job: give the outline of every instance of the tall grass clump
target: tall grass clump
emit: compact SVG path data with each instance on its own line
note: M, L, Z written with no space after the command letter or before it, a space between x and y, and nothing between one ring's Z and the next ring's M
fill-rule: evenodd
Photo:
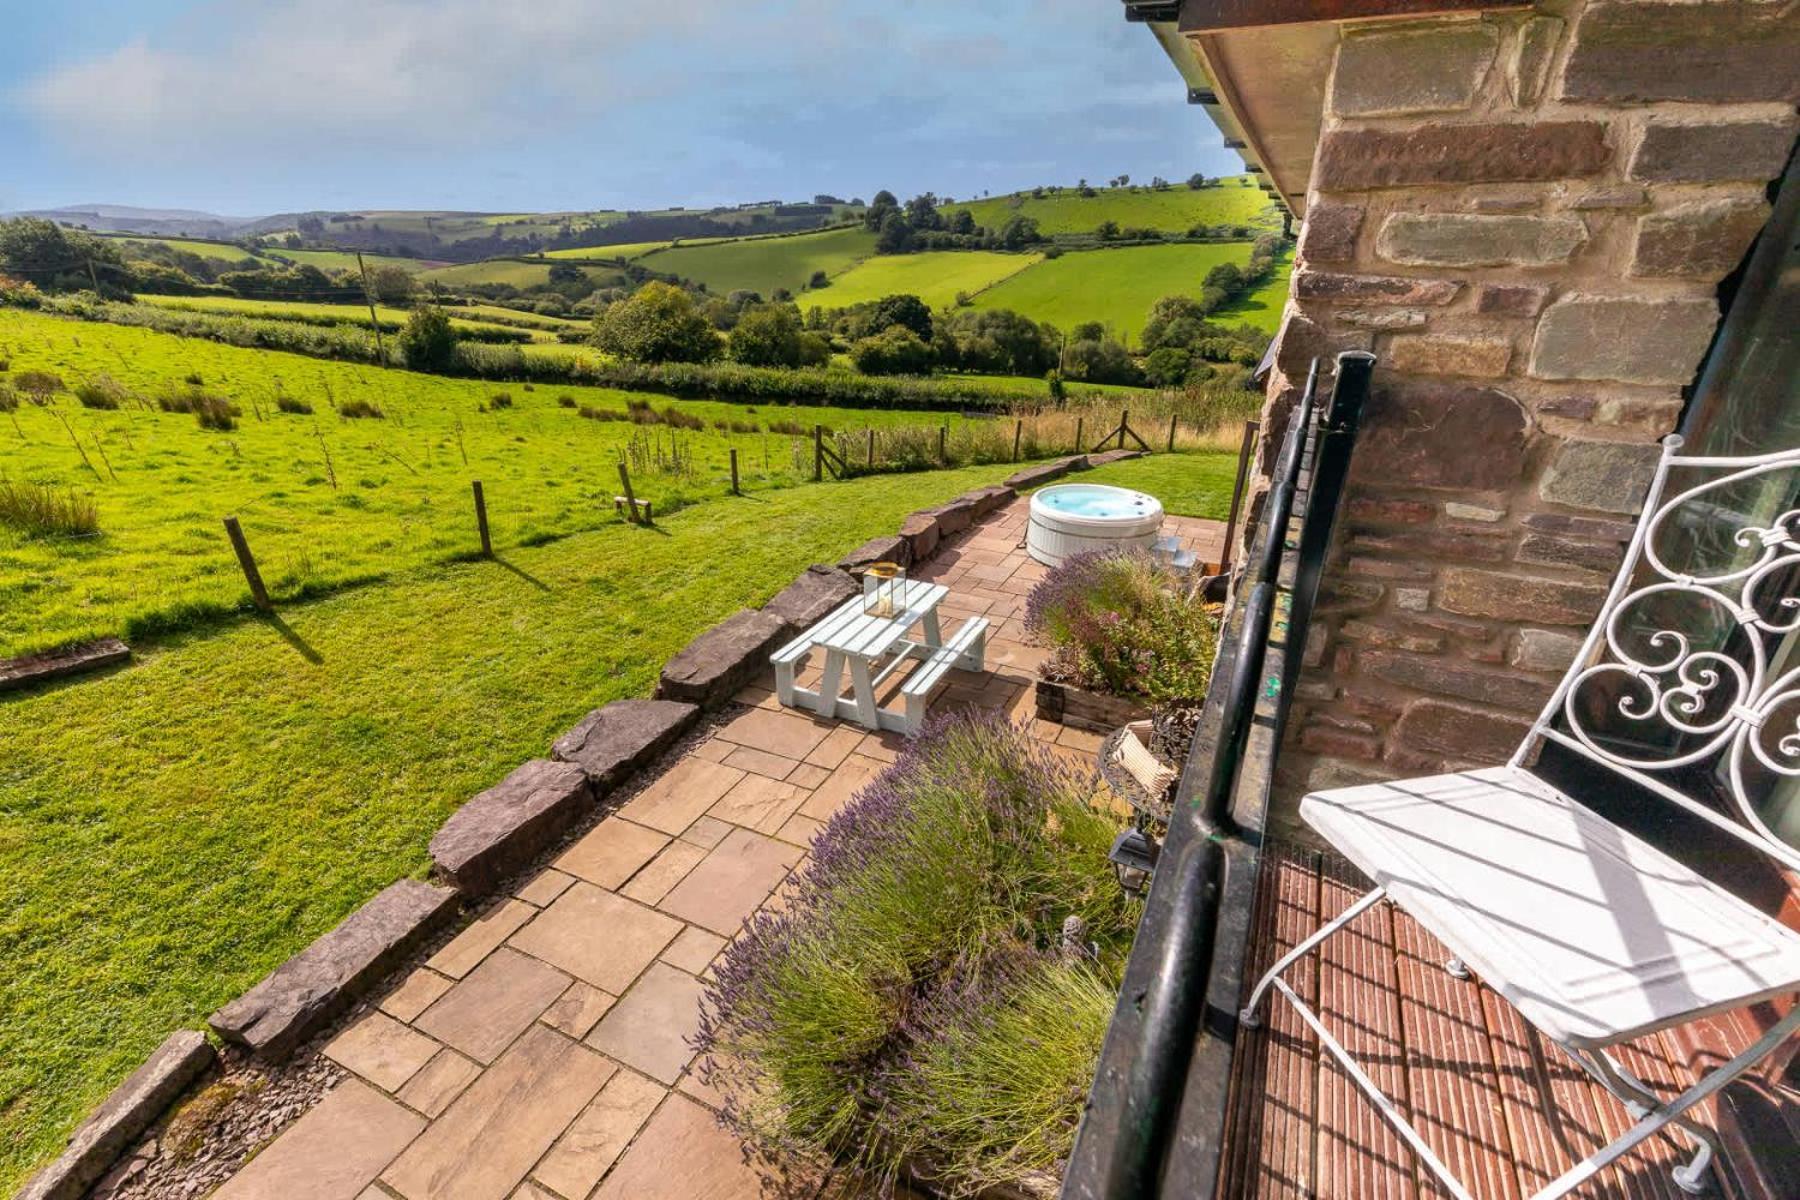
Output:
M276 407L281 412L298 415L310 415L313 411L312 405L308 402L295 397L283 394L278 396L275 401Z
M219 431L229 431L236 428L236 418L241 415L241 410L224 397L204 391L201 387L190 382L186 388L167 390L157 397L157 406L165 412L193 414L201 428ZM190 374L189 381L199 376Z
M1192 582L1137 551L1100 551L1073 557L1050 571L1027 596L1026 627L1052 647L1049 673L1087 689L1157 701L1193 699L1204 695L1216 648L1218 607L1207 603Z
M110 411L117 410L132 396L129 390L110 376L103 373L78 382L71 388L79 403L89 409Z
M83 536L97 533L99 526L97 509L92 497L71 487L65 488L50 484L0 477L0 524L31 536Z
M338 408L339 416L350 419L385 419L385 412L374 402L359 398L344 401Z
M1102 996L1109 1007L1137 912L1115 883L1106 855L1116 826L1095 808L1091 785L997 714L961 715L934 722L903 756L831 819L814 842L814 857L781 912L760 914L721 959L702 1007L703 1075L726 1095L725 1117L778 1184L786 1162L829 1159L862 1177L890 1181L909 1165L929 1169L953 1195L1054 1170L1069 1150L1106 1023L1092 1012ZM1073 918L1090 950L1061 953L1066 923ZM1076 1007L1042 996L1086 994L1094 1003ZM963 1071L945 1065L976 1046ZM974 1126L961 1119L979 1109L987 1116Z
M4 382L0 382L0 413L11 413L17 410L19 403L18 395L11 387Z

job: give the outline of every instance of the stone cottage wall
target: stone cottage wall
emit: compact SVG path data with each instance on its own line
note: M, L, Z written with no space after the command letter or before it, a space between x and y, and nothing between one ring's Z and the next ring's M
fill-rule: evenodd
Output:
M1512 750L1572 655L1618 561L1661 437L1672 430L1718 320L1717 283L1736 267L1766 219L1765 185L1783 169L1795 136L1794 102L1800 95L1800 17L1789 3L1592 3L1546 0L1530 10L1346 27L1337 53L1294 280L1264 417L1271 457L1312 355L1370 349L1381 359L1291 723L1283 792L1498 760Z

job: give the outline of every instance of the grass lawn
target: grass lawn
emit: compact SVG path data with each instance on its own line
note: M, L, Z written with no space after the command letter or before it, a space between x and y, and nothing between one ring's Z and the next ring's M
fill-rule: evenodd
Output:
M1093 232L1103 221L1111 220L1123 227L1144 227L1183 232L1197 224L1265 225L1280 227L1269 200L1246 175L1223 179L1221 185L1192 191L1179 181L1168 190L1108 189L1095 182L1096 196L1083 198L1073 187L1038 200L1026 192L947 205L946 212L967 208L980 225L997 230L1013 215L1037 219L1040 231L1046 235Z
M1046 260L990 288L975 299L975 307L1012 309L1036 320L1051 322L1066 331L1079 322L1100 321L1120 336L1134 340L1156 300L1175 293L1199 294L1206 273L1216 264L1248 262L1249 243L1148 245L1066 253L1056 259Z
M1240 300L1219 310L1211 319L1224 324L1246 323L1271 334L1277 331L1288 296L1293 266L1293 256L1291 248L1277 259L1269 279Z
M620 454L631 454L634 491L661 509L727 491L729 449L738 449L743 486L754 491L790 485L810 476L809 451L788 434L766 432L769 421L819 422L835 430L961 422L961 417L909 412L679 401L596 388L498 385L228 346L144 330L0 309L0 358L12 359L12 373L48 368L70 384L103 372L143 396L155 397L193 373L243 410L235 431L203 431L192 416L129 404L116 411L87 410L63 393L48 410L27 403L0 421L0 471L35 481L70 486L93 495L102 534L92 539L44 540L0 529L0 657L89 636L177 625L237 608L247 594L220 524L223 515L239 515L267 583L278 597L299 595L466 553L474 544L469 482L483 480L496 545L512 547L611 523ZM557 402L563 394L594 408L623 413L628 397L677 407L710 423L702 432L586 419ZM368 400L387 414L381 419L342 419L333 405ZM278 394L312 404L310 416L277 412ZM721 420L757 423L761 433L726 432L710 425ZM513 407L482 412L496 391L510 395ZM582 347L545 345L533 351L582 354Z
M282 611L279 620L239 619L221 629L140 646L136 664L117 672L0 701L0 1194L9 1194L32 1166L54 1153L73 1124L174 1028L194 1025L395 878L424 873L429 835L464 800L536 754L592 706L649 691L662 662L697 632L742 606L762 603L811 561L830 561L868 537L894 529L905 513L1007 475L1009 465L809 486L702 504L662 519L654 531L614 525L547 545L506 549L501 560L428 567Z
M705 284L710 291L721 296L735 290L751 290L768 297L779 287L799 293L815 271L824 270L828 276L839 275L873 253L875 235L859 226L796 235L763 237L674 247L644 254L638 261L648 269Z
M1178 451L1172 454L1159 451L1144 458L1109 464L1068 478L1072 482L1109 484L1139 490L1158 498L1168 514L1225 520L1228 515L1231 491L1236 471L1236 454L1207 451Z
M796 295L802 312L811 307L842 308L896 294L914 294L934 309L954 304L958 293L975 294L1042 261L1042 255L980 251L929 251L911 254L872 256L834 279L829 287ZM646 264L654 266L657 259L651 258Z

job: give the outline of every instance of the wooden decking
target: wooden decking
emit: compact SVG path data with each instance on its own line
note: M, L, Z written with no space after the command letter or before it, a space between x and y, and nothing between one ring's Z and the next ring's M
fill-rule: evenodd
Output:
M1399 909L1385 902L1371 909L1287 972L1291 986L1318 1009L1325 1024L1411 1119L1437 1154L1480 1200L1527 1197L1631 1123L1623 1108L1480 981L1460 981L1444 971L1445 948ZM1239 1030L1221 1197L1419 1200L1448 1196L1285 1002L1272 995L1262 1027ZM1263 861L1247 979L1255 979L1281 954L1344 909L1366 890L1350 867L1308 851L1274 845ZM1668 1172L1690 1156L1684 1141L1659 1135L1575 1195L1612 1200L1686 1200ZM1672 1095L1691 1082L1672 1048L1658 1036L1623 1050L1624 1064L1663 1094Z

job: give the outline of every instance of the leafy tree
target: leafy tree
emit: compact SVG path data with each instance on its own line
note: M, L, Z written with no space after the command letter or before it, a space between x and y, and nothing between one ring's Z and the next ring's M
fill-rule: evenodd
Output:
M809 279L807 287L814 290L825 288L831 285L828 274L822 269L813 272Z
M580 267L570 262L557 261L550 264L547 275L548 281L552 284L586 283L586 275Z
M885 216L879 228L879 233L876 244L876 254L901 254L913 249L914 235L913 229L899 211L889 211Z
M1192 190L1199 190L1205 187L1207 182L1206 178L1201 172L1196 172L1190 175L1186 181L1186 186Z
M1045 240L1039 229L1037 221L1032 218L1015 215L1006 221L999 234L999 244L1003 249L1016 250Z
M908 200L906 207L906 218L909 225L916 231L924 231L944 228L945 222L937 208L937 199L934 194L927 192Z
M425 305L413 312L399 335L398 346L403 362L413 370L440 372L447 370L455 363L457 341L450 319L443 309L433 305Z
M1146 380L1155 386L1167 388L1179 386L1186 380L1191 364L1191 356L1188 350L1178 347L1170 346L1153 351L1145 360L1143 370Z
M1120 232L1120 228L1117 222L1109 219L1101 222L1096 229L1096 233L1100 241L1112 241L1118 239Z
M894 194L884 189L877 192L864 211L863 221L866 228L877 232L881 231L889 215L898 211L898 202Z
M960 209L955 211L949 219L948 225L949 231L955 234L966 236L971 236L978 233L979 229L971 211L967 209Z
M801 341L804 334L799 314L791 305L781 304L755 305L744 312L728 337L727 353L732 360L755 366L799 366L803 356Z
M822 366L830 362L832 349L829 340L816 332L803 332L798 339L799 353L798 366Z
M1242 286L1244 279L1243 271L1234 263L1226 262L1212 267L1205 277L1203 283L1204 288L1216 287L1228 294Z
M1111 339L1071 341L1064 354L1064 370L1069 378L1096 383L1135 384L1141 377L1128 352L1123 345Z
M1081 323L1074 327L1070 335L1072 341L1096 341L1104 339L1106 335L1104 326L1095 320Z
M398 266L387 264L378 267L370 273L369 279L371 291L377 300L390 304L404 304L411 300L414 293L414 279L410 273Z
M862 339L851 347L851 358L858 370L871 375L926 374L932 368L933 358L931 347L911 329L900 325L896 325L875 336Z
M896 325L905 327L922 340L930 340L933 330L931 311L918 296L907 294L896 294L884 297L873 304L859 334L864 337L876 335Z
M1055 365L1060 349L1060 335L1053 325L1037 323L1013 311L1004 309L962 310L946 321L940 322L937 336L932 340L940 361L971 370L1036 376Z
M681 361L694 362L711 361L719 356L719 341L709 320L697 309L691 296L679 287L653 280L625 299L613 303L597 316L591 342L599 349L628 359L651 362Z
M82 289L92 287L89 264L111 276L123 262L117 247L87 232L67 229L50 220L39 218L18 218L0 222L0 272L19 276L45 290Z

